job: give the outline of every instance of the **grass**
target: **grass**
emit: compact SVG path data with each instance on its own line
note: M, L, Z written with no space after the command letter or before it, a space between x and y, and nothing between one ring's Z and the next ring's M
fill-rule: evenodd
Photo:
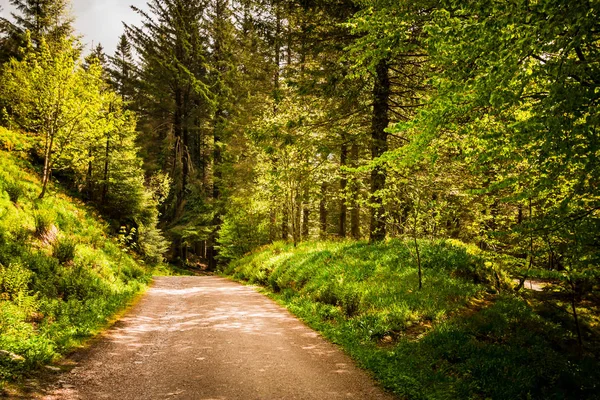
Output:
M51 185L49 195L40 200L41 182L35 169L27 160L28 142L26 136L0 128L0 390L3 383L18 380L29 372L55 360L100 331L111 318L147 287L155 268L144 264L126 252L108 233L108 224L91 208L66 194L59 186ZM170 274L167 267L159 266L160 274Z
M574 349L575 337L556 320L541 317L525 299L513 295L501 270L485 260L475 248L456 242L419 242L423 253L424 275L423 289L419 291L416 266L409 245L399 239L385 243L371 245L363 242L320 242L304 243L295 248L291 244L275 243L229 265L223 272L237 279L264 286L273 297L333 342L339 344L362 366L368 369L385 388L405 399L598 399L600 376L595 354Z

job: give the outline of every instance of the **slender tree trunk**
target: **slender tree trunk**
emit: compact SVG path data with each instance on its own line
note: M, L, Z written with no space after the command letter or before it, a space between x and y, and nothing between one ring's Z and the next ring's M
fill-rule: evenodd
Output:
M45 147L44 165L43 169L42 186L42 190L39 196L39 199L42 199L45 195L47 188L47 186L51 172L51 161L52 151L54 139L54 132L49 132L51 133L46 134Z
M301 238L301 216L302 206L301 208L302 201L299 188L295 190L293 205L292 210L293 208L293 216L292 231L294 243L294 246L297 246Z
M341 170L340 187L340 206L339 229L339 235L342 239L346 237L347 209L346 193L347 183L348 183L347 176L345 171ZM346 136L344 133L342 136L342 142L340 152L340 165L341 169L347 166L348 150L348 146L346 140Z
M88 167L86 177L86 199L89 201L93 200L92 199L92 191L93 167L91 159L92 157L92 151L91 147L88 151Z
M310 205L309 190L308 188L305 188L304 194L303 205L302 228L302 239L307 240L309 236Z
M583 345L583 341L582 336L578 314L576 308L576 296L574 292L571 299L571 304L573 316L575 324L578 341L579 346L582 347Z
M360 239L360 209L358 203L359 190L358 183L356 179L354 179L352 184L351 205L351 232L352 238L356 240ZM358 166L359 153L358 144L354 142L351 147L351 151L352 167L355 168Z
M209 270L214 271L217 266L218 251L216 246L223 219L222 212L222 171L221 167L223 162L222 145L223 124L226 119L225 108L222 101L223 94L222 89L224 83L220 81L217 91L217 107L214 118L213 135L213 205L214 209L213 226L210 238L210 245L208 251ZM223 34L225 14L228 5L227 0L216 0L216 15L217 29L215 33L214 55L219 75L219 80L224 79L226 72L226 68L221 64L224 60L223 49Z
M420 211L420 202L421 200L419 196L414 214L413 237L416 255L416 260L418 268L418 287L420 291L422 288L422 268L421 261L420 250L417 238L418 228L418 218Z
M105 159L104 162L103 181L103 185L101 199L101 204L105 204L108 193L109 166L110 146L110 134L107 134L106 139Z
M372 159L376 159L387 151L387 134L386 129L389 124L389 107L390 87L389 70L387 60L383 59L377 64L373 96L374 101L373 105L372 128L371 134L372 138ZM380 241L385 239L386 235L386 231L385 210L382 198L379 192L384 189L386 181L386 173L385 168L378 166L373 169L371 176L371 200L372 204L370 230L370 241Z
M273 198L271 208L269 212L269 218L270 222L269 227L269 240L271 243L276 241L277 239L277 212L274 205L275 201Z
M175 139L174 156L174 172L178 170L180 164L181 166L181 180L178 187L176 205L176 209L179 209L179 207L183 201L184 187L184 181L188 178L184 177L185 172L183 167L184 159L184 155L182 135L183 126L182 125L182 116L183 106L181 89L177 88L174 93L175 101L175 109L173 117L173 131Z
M185 123L182 132L182 177L181 200L185 199L188 185L189 181L190 167L189 141L189 131Z
M327 236L327 185L324 181L321 186L321 198L319 207L320 225L320 237L324 240Z
M286 194L286 200L282 208L281 234L281 238L283 241L287 241L289 237L289 202L292 200L287 198L289 197Z

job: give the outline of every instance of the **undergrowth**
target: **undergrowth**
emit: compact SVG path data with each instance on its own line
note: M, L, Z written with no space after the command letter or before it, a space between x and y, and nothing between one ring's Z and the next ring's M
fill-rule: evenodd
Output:
M135 259L107 234L108 226L93 209L66 195L58 186L52 185L48 197L38 199L41 188L40 180L34 168L26 159L28 146L26 137L0 128L0 390L3 382L18 379L28 372L54 360L100 330L110 318L146 287L151 278L152 268ZM167 274L169 269L162 267L160 273Z
M292 244L275 243L230 264L223 272L237 279L264 286L272 296L330 340L340 345L362 366L370 370L384 387L404 399L570 399L597 398L599 377L597 359L590 353L574 350L575 337L558 322L539 316L526 301L512 294L506 275L473 247L456 242L420 242L424 272L423 290L418 290L418 274L410 244L395 239L387 243L371 244L360 242L312 242L300 244L296 249Z

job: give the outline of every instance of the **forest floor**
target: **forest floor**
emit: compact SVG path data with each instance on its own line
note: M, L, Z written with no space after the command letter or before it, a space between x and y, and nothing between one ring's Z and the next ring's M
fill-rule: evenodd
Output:
M240 285L218 277L204 276L188 277L157 277L153 286L138 304L88 349L76 352L62 361L46 379L49 383L25 397L50 400L63 399L322 399L352 398L357 399L392 399L385 393L337 347L327 342L284 309L250 287Z

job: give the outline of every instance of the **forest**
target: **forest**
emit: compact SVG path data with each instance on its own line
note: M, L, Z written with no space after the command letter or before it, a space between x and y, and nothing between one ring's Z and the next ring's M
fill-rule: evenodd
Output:
M146 8L133 8L143 22L124 26L115 54L106 54L101 44L86 50L74 29L68 0L9 0L16 11L0 19L0 147L3 151L0 175L0 249L0 273L15 265L35 276L44 269L31 267L37 246L62 229L48 202L57 191L67 193L101 221L102 240L112 241L116 266L125 257L148 267L166 262L187 270L217 272L265 286L335 342L340 343L391 390L405 398L596 398L600 312L600 5L596 0L411 0L149 0ZM473 356L477 343L452 354L450 341L478 339L490 358L500 357L503 373ZM412 373L413 364L385 364L384 346L398 346L431 375ZM67 235L50 249L61 265L76 260L75 249L85 246ZM497 307L478 321L456 323L455 337L434 327L451 318L489 307ZM0 275L0 303L19 303L16 286ZM119 266L112 279L145 282L150 270L138 269L125 279ZM39 182L25 186L15 178L16 165L23 165ZM413 348L402 338L422 336L431 328L438 336ZM525 376L511 388L501 386L519 363ZM24 233L17 214L31 207L30 233ZM13 369L0 353L0 381L17 373ZM19 287L30 297L42 286L33 278ZM400 306L393 300L414 293L423 295ZM391 290L376 296L362 281ZM527 332L538 332L539 342L525 344ZM501 329L492 323L500 315L510 315ZM10 241L27 245L17 257ZM68 291L67 287L42 295L51 298ZM364 341L379 350L357 350ZM521 359L520 347L536 348ZM107 316L122 306L102 307ZM473 377L480 366L490 374ZM10 330L0 320L0 335ZM13 315L6 304L0 314ZM446 357L442 366L431 361ZM493 355L504 348L507 356Z

